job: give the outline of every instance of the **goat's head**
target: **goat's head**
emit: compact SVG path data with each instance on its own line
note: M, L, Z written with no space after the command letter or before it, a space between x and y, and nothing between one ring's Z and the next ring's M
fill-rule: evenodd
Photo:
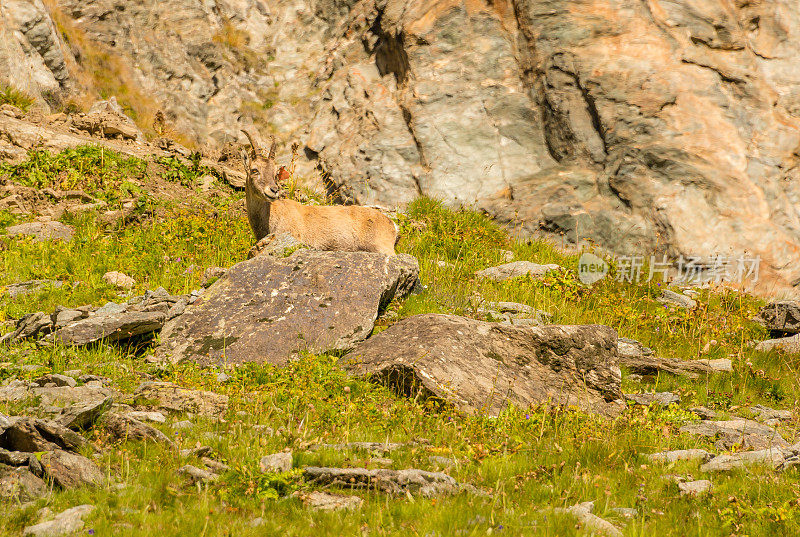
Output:
M277 177L278 173L275 162L276 140L272 138L270 150L268 156L264 157L260 151L256 136L248 130L241 131L247 136L251 146L251 151L249 155L246 151L242 151L242 156L247 172L247 182L254 195L265 201L271 201L277 199L281 193L281 188L277 181Z

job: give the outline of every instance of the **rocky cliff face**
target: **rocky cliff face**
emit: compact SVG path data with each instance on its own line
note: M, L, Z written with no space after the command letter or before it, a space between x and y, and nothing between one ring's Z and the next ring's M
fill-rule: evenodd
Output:
M0 10L0 78L42 96L72 92L70 65L87 61L74 39L66 41L50 19L56 9L99 47L130 68L132 80L174 119L177 128L216 145L239 138L238 127L256 119L285 140L297 140L305 150L305 170L318 167L343 196L361 203L401 204L423 193L453 203L477 204L500 220L528 233L546 231L592 239L618 252L663 252L673 255L760 255L762 281L787 288L800 271L800 83L800 6L791 0L724 1L720 0L441 0L427 3L417 0L233 0L124 2L111 0L3 0Z

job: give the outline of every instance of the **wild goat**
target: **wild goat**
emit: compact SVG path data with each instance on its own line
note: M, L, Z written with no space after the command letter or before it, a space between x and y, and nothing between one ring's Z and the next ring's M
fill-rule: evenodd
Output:
M292 200L278 199L282 192L278 179L279 173L275 161L276 142L273 137L268 157L264 158L256 138L251 132L243 130L251 144L251 155L243 150L242 156L247 170L246 187L246 204L249 223L258 242L270 234L278 235L288 233L301 243L311 248L321 250L376 252L394 256L397 233L394 223L378 210L360 206L306 206Z

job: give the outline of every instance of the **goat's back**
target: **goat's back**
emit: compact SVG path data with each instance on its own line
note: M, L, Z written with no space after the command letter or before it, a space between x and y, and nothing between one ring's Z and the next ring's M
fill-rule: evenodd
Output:
M395 224L377 209L359 206L306 206L290 200L280 200L272 203L270 218L270 233L289 233L299 241L313 248L323 250L356 251L376 252L393 255L397 236Z

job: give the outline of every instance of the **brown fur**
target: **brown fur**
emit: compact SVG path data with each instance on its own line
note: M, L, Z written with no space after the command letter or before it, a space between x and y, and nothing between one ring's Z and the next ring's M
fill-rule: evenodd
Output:
M252 149L251 156L243 155L247 169L246 192L246 203L249 222L258 242L269 234L279 235L285 233L292 235L296 240L314 249L322 250L375 252L390 255L395 255L394 247L397 237L396 227L393 222L378 210L359 206L306 206L292 200L278 199L281 192L278 180L283 169L277 170L274 159L276 144L273 138L269 155L265 158L261 155L255 135L247 131L243 131L250 141Z

